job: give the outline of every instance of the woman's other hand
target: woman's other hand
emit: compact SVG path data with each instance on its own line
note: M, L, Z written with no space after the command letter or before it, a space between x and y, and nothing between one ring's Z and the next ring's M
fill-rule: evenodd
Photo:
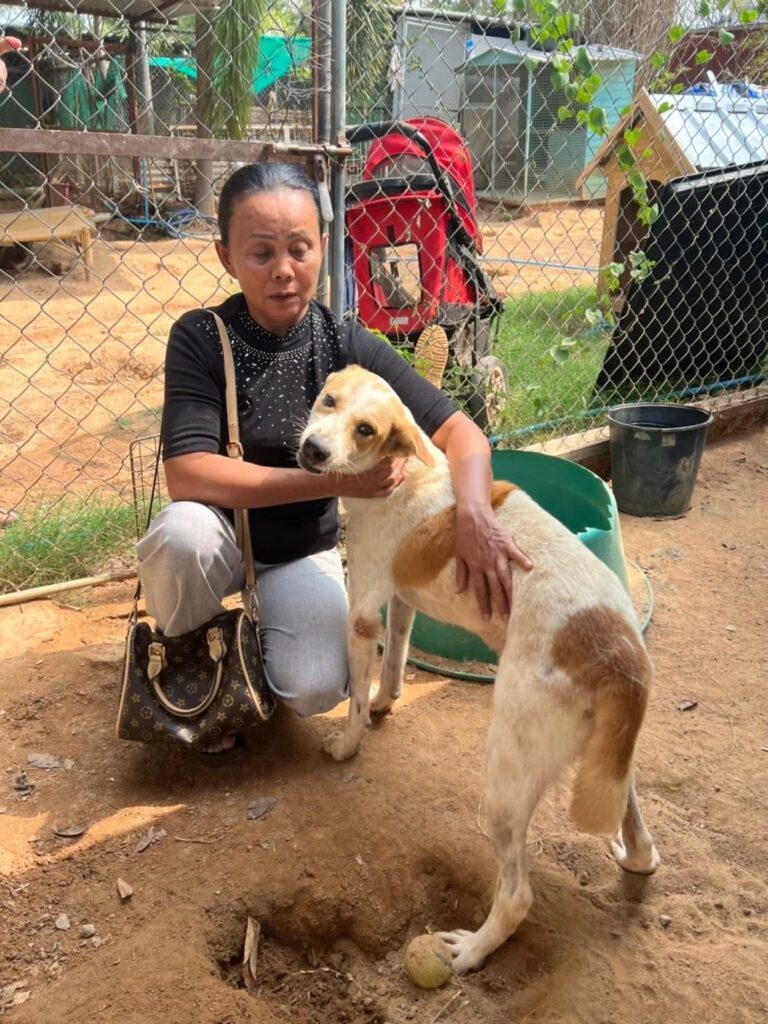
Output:
M490 505L465 504L457 506L456 537L456 579L457 593L472 589L484 620L490 619L494 609L505 619L509 619L512 603L513 577L512 563L527 571L533 567L531 561L516 545L513 539L498 520Z
M512 604L512 562L527 572L534 567L532 562L517 546L494 512L491 503L492 480L490 447L481 430L462 413L456 412L432 437L433 442L447 455L456 497L457 511L455 548L457 593L471 589L477 600L482 617L488 620L495 610L505 619L509 617Z

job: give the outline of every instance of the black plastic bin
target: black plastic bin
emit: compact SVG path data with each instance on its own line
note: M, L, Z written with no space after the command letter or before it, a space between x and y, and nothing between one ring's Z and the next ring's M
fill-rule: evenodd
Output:
M634 403L614 407L607 415L610 431L611 476L614 494L620 511L639 516L672 517L682 515L689 508L712 414L705 410L685 405L654 403Z

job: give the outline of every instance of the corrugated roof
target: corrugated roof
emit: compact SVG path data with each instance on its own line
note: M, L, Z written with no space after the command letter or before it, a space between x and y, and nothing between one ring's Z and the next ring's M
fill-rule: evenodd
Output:
M724 92L711 95L698 95L684 94L673 96L654 94L651 98L658 109L668 102L671 108L660 114L666 128L693 165L701 169L721 168L731 165L740 165L768 159L768 94L756 97L739 97Z
M34 0L30 5L37 9L47 11L61 11L100 15L104 17L134 19L157 22L170 20L183 15L196 13L199 9L211 9L218 5L219 0ZM4 0L0 0L0 6L11 7L19 7L17 2L8 3Z
M474 43L468 51L467 60L455 71L461 71L477 63L487 64L500 63L515 63L526 59L545 64L555 55L532 47L523 42L514 42L508 39L486 36ZM592 62L619 62L625 60L637 60L641 55L632 51L600 45L587 44L584 48Z

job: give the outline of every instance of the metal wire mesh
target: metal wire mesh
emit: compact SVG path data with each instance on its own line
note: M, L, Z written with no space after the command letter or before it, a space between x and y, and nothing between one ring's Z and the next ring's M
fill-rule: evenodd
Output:
M605 407L620 399L734 396L761 381L765 372L768 263L768 20L761 2L684 5L604 0L463 3L454 0L398 7L372 0L228 0L216 6L197 0L47 0L39 6L0 6L0 27L24 46L4 53L8 84L0 98L0 297L0 524L0 591L35 583L34 572L18 578L4 568L3 549L24 542L24 519L74 502L142 504L134 495L143 442L158 431L165 345L171 323L187 309L217 303L234 290L213 250L217 194L234 165L250 160L332 158L336 210L330 294L338 311L382 333L411 360L420 335L429 324L444 327L450 346L442 387L501 444L518 445L600 424ZM102 529L95 557L107 562L115 553ZM336 144L346 122L351 153Z
M761 5L594 2L532 3L435 3L392 10L385 85L350 95L361 120L392 120L423 129L447 176L456 216L472 237L463 244L434 227L451 200L436 200L427 161L417 145L390 146L386 160L374 143L347 164L353 199L346 217L355 279L354 312L408 349L425 321L444 323L452 342L445 386L502 445L527 443L601 424L606 406L625 399L684 400L743 390L763 379L766 350L766 161L768 157L767 21ZM467 340L459 306L475 314L496 295L503 308L487 317L490 341L483 331ZM422 316L405 319L403 296L413 292L412 248L417 247L422 286ZM435 117L457 131L459 139L443 147L427 128ZM489 288L462 288L476 263ZM351 39L348 60L354 66L356 50ZM469 173L460 149L469 153Z

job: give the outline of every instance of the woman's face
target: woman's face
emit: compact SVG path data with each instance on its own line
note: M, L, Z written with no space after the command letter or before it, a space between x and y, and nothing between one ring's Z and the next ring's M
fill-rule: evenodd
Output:
M317 210L312 194L302 189L282 188L275 191L245 195L235 203L230 221L228 245L216 242L217 253L226 271L237 280L244 295L250 314L261 326L278 335L282 335L304 316L315 293L327 238L320 233Z

